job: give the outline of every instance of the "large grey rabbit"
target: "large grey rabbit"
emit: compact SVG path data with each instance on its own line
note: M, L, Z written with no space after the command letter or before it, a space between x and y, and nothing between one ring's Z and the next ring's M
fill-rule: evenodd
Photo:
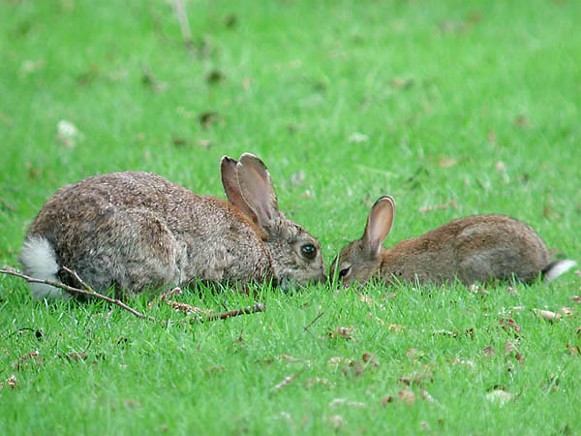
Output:
M288 219L279 211L275 191L266 167L257 156L245 153L239 161L223 156L221 164L222 181L229 201L208 197L202 197L155 174L142 172L126 172L98 175L61 188L45 204L30 226L20 256L26 274L41 279L59 280L70 285L80 285L62 267L67 267L95 289L103 292L113 285L117 295L133 294L145 289L184 284L197 280L225 283L237 283L273 281L281 286L325 280L325 269L319 242L298 225ZM30 284L33 296L39 298L70 298L70 294L45 284Z
M400 242L391 249L382 248L382 243L391 230L395 213L395 203L392 197L385 196L378 199L371 209L363 236L342 249L338 257L331 265L331 278L337 272L339 280L346 286L354 282L364 283L374 276L378 276L387 283L398 282L439 284L457 279L464 284L494 280L509 280L514 278L526 283L532 282L541 274L547 282L552 280L575 265L573 260L552 261L548 249L536 233L524 223L503 215L478 215L457 219L418 237Z

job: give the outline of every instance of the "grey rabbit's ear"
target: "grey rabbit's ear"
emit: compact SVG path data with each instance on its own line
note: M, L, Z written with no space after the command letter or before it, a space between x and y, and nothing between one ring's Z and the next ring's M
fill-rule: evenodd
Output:
M238 179L237 168L238 161L227 156L223 156L221 160L221 177L224 190L229 202L238 208L254 222L258 224L258 218L254 212L247 203L242 195Z
M258 223L263 229L268 229L271 225L274 219L280 216L276 195L268 170L262 161L257 157L248 153L244 153L241 157L237 165L237 175L241 193L244 200L257 217Z
M395 211L395 203L392 197L388 196L383 196L378 199L372 207L368 217L367 224L362 239L372 256L378 257L380 254L383 242L389 233L393 223Z

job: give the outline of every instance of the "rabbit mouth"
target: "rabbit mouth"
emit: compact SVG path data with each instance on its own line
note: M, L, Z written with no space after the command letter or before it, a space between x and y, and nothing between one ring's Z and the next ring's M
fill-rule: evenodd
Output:
M302 289L304 289L310 285L325 284L329 278L324 274L316 277L310 277L307 281L300 281L295 277L279 277L275 284L284 292L287 293L293 293Z

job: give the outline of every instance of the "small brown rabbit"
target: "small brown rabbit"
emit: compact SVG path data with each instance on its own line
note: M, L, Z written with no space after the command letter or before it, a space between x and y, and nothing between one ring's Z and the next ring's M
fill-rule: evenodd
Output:
M283 287L325 279L325 270L319 242L297 224L285 218L278 208L276 196L267 168L258 157L243 153L239 162L225 156L220 164L224 188L230 202L210 197L202 197L155 174L142 172L123 172L94 176L60 189L47 201L29 228L20 257L25 273L36 278L58 280L71 285L79 285L62 267L67 267L95 289L103 292L113 285L119 295L137 293L148 288L189 283L197 279L211 282L236 283L273 281ZM45 284L31 284L32 295L38 298L70 298L70 294Z
M331 278L338 270L338 278L346 286L355 283L364 283L377 274L387 283L397 282L442 284L456 279L465 284L495 280L509 280L513 278L526 283L533 282L541 273L546 281L552 280L575 265L575 261L565 260L551 262L550 255L545 245L535 232L522 222L503 215L476 215L455 220L418 237L401 242L389 250L382 247L382 243L389 233L392 226L395 212L395 204L392 197L385 196L378 199L371 209L363 237L342 249L338 257L331 266Z

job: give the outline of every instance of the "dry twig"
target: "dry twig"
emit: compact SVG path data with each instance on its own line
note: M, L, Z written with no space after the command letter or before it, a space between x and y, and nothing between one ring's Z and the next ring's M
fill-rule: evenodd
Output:
M156 318L151 316L137 311L121 301L96 292L92 287L82 280L76 272L68 268L64 267L65 271L72 275L74 279L78 281L84 289L76 288L57 281L39 279L26 275L12 267L5 266L0 270L0 274L4 274L14 276L25 280L30 283L36 283L45 284L74 294L87 296L103 300L119 307L129 312L139 318L154 322L161 322ZM190 318L189 323L200 322L206 322L218 320L223 320L237 316L264 312L266 309L265 305L261 303L237 309L215 314L210 314L202 318Z
M94 290L79 277L77 273L67 268L63 268L72 275L86 289L76 288L57 281L39 279L26 275L15 269L10 267L5 267L0 269L0 273L10 275L21 278L30 283L46 284L66 291L74 294L87 296L103 300L108 302L130 312L130 313L139 318L155 322L159 321L155 318L139 312L122 302L121 300L115 299L99 293Z
M263 303L258 303L251 306L247 306L242 308L216 314L211 314L200 320L205 321L224 320L233 317L250 314L262 312L266 311L266 307ZM193 317L191 322L199 320L194 318Z
M307 332L308 332L311 327L324 315L324 312L319 312L315 318L306 326L303 327L304 331Z

